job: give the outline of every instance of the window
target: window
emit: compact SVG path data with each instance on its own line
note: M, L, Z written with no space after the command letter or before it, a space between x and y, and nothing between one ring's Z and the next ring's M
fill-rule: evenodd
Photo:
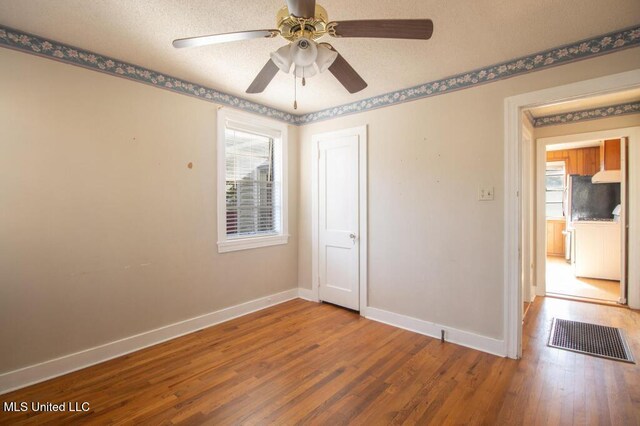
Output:
M218 112L218 244L219 252L233 251L287 243L287 210L286 161L287 125L227 110L221 108Z
M546 218L564 218L563 200L565 187L565 161L557 161L555 162L546 162L546 171L545 182L546 196L545 200L546 204Z

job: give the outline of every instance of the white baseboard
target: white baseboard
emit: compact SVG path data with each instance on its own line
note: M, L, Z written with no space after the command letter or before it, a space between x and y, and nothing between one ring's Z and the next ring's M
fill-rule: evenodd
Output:
M319 301L316 294L313 290L304 288L298 288L298 297L302 299L314 302L318 302Z
M209 327L298 297L299 289L295 288L286 291L257 299L152 330L112 342L9 372L0 374L0 394L2 394L75 371L151 346Z
M474 349L503 357L507 356L506 350L506 346L504 341L449 327L407 316L371 307L367 307L366 312L366 318L411 331L439 339L441 338L441 330L445 330L445 341Z

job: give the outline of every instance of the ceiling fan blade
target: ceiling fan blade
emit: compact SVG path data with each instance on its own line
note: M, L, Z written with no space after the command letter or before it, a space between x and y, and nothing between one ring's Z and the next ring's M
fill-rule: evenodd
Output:
M328 69L345 88L352 94L360 91L367 87L367 83L362 78L340 54L332 46L327 43L321 43L337 53L338 55L332 64Z
M315 13L316 0L286 0L288 11L293 15L297 17L304 18L310 18L314 17Z
M279 30L250 30L252 31L247 31L210 35L185 38L174 40L172 44L176 48L194 47L214 44L258 38L271 38L280 34Z
M356 37L379 38L414 39L419 39L426 40L432 37L433 29L433 22L429 19L400 19L396 20L355 20L331 22L329 28L333 27L335 31L328 34L340 37Z
M276 64L270 59L265 65L253 81L249 87L246 91L246 93L254 94L263 92L268 85L272 80L279 70Z

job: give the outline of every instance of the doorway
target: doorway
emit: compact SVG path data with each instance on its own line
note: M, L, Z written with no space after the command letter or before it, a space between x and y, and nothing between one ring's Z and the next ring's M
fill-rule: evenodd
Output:
M504 297L505 303L504 318L505 354L512 358L520 358L522 354L522 324L523 302L522 275L522 207L521 192L523 180L528 178L522 175L523 163L522 131L524 122L523 111L542 105L556 104L621 91L640 88L640 70L635 70L513 96L505 99L504 182L505 219L504 224ZM629 307L636 309L640 308L640 241L640 200L631 199L628 206L629 227L626 231L628 244L629 262L626 266L629 285L627 294ZM629 159L632 166L629 170L629 194L640 193L640 169L633 165L640 165L640 127L629 127L624 129L629 136ZM545 252L539 253L540 247L536 246L535 260L536 264L535 295L544 296L545 285L543 261ZM604 138L620 137L620 134L602 134ZM536 225L536 235L541 231Z
M313 150L312 179L312 248L313 290L319 301L324 301L358 311L363 315L367 305L366 287L367 277L367 127L363 126L334 132L318 134L312 137Z
M585 133L567 137L585 139L577 142L563 142L563 138L540 138L538 149L545 152L539 154L539 186L544 192L539 193L540 204L538 222L541 228L538 244L544 247L545 295L602 303L626 304L625 267L626 244L623 234L627 228L626 201L626 138L590 139L596 135Z

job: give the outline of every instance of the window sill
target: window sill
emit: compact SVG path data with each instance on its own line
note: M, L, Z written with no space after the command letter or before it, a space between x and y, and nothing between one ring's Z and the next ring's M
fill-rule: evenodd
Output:
M282 235L276 235L231 239L218 242L218 252L222 253L234 251L244 250L277 245L287 244L289 235L280 234Z

